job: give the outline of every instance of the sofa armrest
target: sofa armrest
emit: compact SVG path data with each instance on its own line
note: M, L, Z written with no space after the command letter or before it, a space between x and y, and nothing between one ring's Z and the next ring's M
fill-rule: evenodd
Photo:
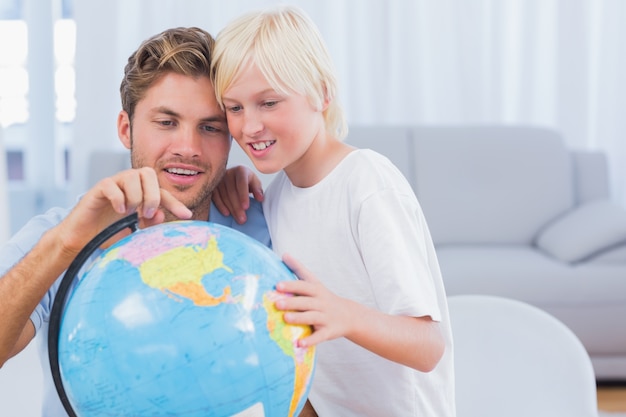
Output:
M553 257L567 263L575 263L588 260L626 244L626 208L607 200L586 203L572 210L551 223L539 233L535 241L536 246Z

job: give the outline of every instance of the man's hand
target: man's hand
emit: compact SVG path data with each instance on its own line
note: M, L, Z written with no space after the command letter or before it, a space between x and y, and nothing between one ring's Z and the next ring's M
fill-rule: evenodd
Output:
M244 166L238 166L227 169L221 181L213 192L212 199L217 209L225 216L231 214L238 224L243 224L247 220L246 211L249 207L249 196L251 193L257 201L262 202L264 197L261 182L257 175L251 170Z
M163 208L181 219L189 219L192 215L191 211L168 192L160 188L155 171L151 168L145 168L127 170L102 180L86 193L68 216L59 225L59 231L60 243L64 250L70 253L77 253L94 237L101 231L116 221L136 211L143 227L161 223L165 219Z

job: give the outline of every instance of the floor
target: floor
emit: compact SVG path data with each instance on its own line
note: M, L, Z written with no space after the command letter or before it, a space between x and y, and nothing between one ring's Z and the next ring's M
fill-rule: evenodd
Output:
M605 411L617 411L626 412L626 381L624 384L614 385L600 385L597 392L598 400L598 408Z

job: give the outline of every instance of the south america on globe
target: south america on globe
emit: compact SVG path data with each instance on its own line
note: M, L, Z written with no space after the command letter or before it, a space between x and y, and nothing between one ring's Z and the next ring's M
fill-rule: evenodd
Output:
M253 416L278 417L297 416L306 402L315 368L315 347L301 348L296 341L311 334L311 327L286 324L273 303L282 295L274 289L277 282L297 279L272 251L253 239L227 227L201 221L177 221L138 230L107 249L85 270L68 298L61 320L58 344L58 363L67 399L78 417L107 416L231 416L244 417Z

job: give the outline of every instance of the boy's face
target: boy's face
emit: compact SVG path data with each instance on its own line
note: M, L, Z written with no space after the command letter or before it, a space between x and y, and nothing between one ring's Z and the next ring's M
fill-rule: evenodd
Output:
M131 150L132 167L151 167L156 171L160 186L171 193L193 211L195 219L207 220L210 207L210 200L212 191L224 173L231 142L225 116L216 100L211 82L208 77L195 78L169 72L151 86L144 97L136 105L132 128L126 112L122 111L118 118L118 133L123 144Z
M287 95L276 92L265 78L255 64L249 64L222 95L231 134L246 153L261 173L273 173L283 169L293 182L296 176L307 177L311 173L311 166L307 162L315 154L315 150L324 139L324 119L321 111L314 108L305 96L294 93Z

